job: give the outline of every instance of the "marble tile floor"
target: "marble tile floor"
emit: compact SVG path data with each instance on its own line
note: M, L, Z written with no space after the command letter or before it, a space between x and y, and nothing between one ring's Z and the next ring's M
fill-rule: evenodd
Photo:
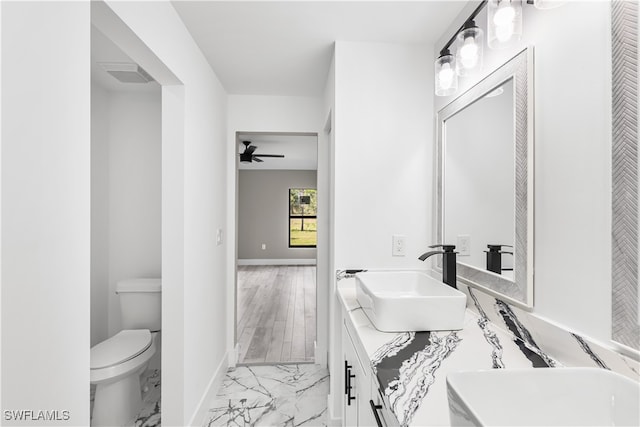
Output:
M143 407L139 414L129 427L161 427L161 379L160 370L156 369L149 369L141 376L142 392L142 401ZM96 386L91 385L90 392L90 408L92 414Z
M311 364L242 366L230 368L216 397L211 403L203 427L221 426L327 426L327 397L329 390L329 374L327 369Z

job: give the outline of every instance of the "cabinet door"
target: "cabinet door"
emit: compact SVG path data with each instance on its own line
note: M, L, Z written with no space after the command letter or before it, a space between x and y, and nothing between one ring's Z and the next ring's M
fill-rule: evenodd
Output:
M386 405L379 387L377 379L373 378L371 382L371 397L370 410L375 420L374 410L378 414L378 419L383 427L397 427L399 424L395 417Z
M358 414L359 426L364 427L376 427L377 425L375 417L372 411L372 408L370 402L373 397L372 394L371 380L369 376L361 375L361 380L358 384Z
M349 382L345 391L345 413L344 423L348 426L356 425L362 427L376 427L377 423L371 407L370 401L372 397L371 372L370 368L364 366L358 357L355 349L355 345L345 325L343 329L343 347L345 355L345 377Z
M342 382L344 395L343 396L343 426L358 426L358 398L357 400L358 385L357 380L359 375L356 374L356 368L358 364L357 358L354 347L348 334L344 326L342 327L342 343L344 363L343 370L343 377Z

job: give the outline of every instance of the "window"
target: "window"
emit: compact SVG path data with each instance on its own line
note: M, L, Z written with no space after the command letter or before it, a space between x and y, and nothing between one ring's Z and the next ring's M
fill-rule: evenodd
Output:
M317 204L316 189L300 188L289 189L289 248L315 248L317 244Z

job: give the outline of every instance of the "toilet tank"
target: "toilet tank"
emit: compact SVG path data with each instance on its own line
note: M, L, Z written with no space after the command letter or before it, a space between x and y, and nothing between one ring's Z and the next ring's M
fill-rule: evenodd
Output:
M117 282L116 287L116 292L119 296L121 312L122 329L148 329L153 332L161 330L161 279L157 278L140 278L138 279L128 279Z

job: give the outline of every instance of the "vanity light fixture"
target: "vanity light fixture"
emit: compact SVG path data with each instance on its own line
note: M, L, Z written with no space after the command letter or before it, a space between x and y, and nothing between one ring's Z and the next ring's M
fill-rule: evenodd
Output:
M459 76L464 76L469 75L480 69L482 65L483 45L483 31L475 23L474 19L470 19L465 22L462 30L456 35L457 51L456 56L457 66L456 71Z
M489 47L493 49L505 48L520 40L522 33L522 5L521 0L489 0L488 6L487 17L488 38L487 42Z
M459 29L440 51L440 55L435 62L435 92L436 96L446 96L451 95L457 91L458 85L458 75L464 76L471 74L481 66L482 61L483 41L483 32L475 23L474 19L486 5L487 0L480 1L480 3ZM457 39L457 52L454 56L449 49Z
M535 8L543 10L546 9L553 9L559 7L563 5L568 2L565 0L526 0L529 5L532 1Z
M443 47L438 58L435 62L435 96L448 96L454 94L457 90L458 85L457 76L465 76L472 75L481 68L483 56L483 31L476 25L474 20L483 8L488 5L487 15L488 43L489 48L500 48L509 46L520 40L522 33L522 9L524 3L532 5L538 9L550 9L563 5L568 0L483 0L479 4L449 41ZM450 53L450 48L455 41L457 50L454 56Z
M438 96L447 96L456 92L458 87L458 78L456 70L456 60L447 47L441 51L440 56L435 63L435 71L436 81L435 94Z

